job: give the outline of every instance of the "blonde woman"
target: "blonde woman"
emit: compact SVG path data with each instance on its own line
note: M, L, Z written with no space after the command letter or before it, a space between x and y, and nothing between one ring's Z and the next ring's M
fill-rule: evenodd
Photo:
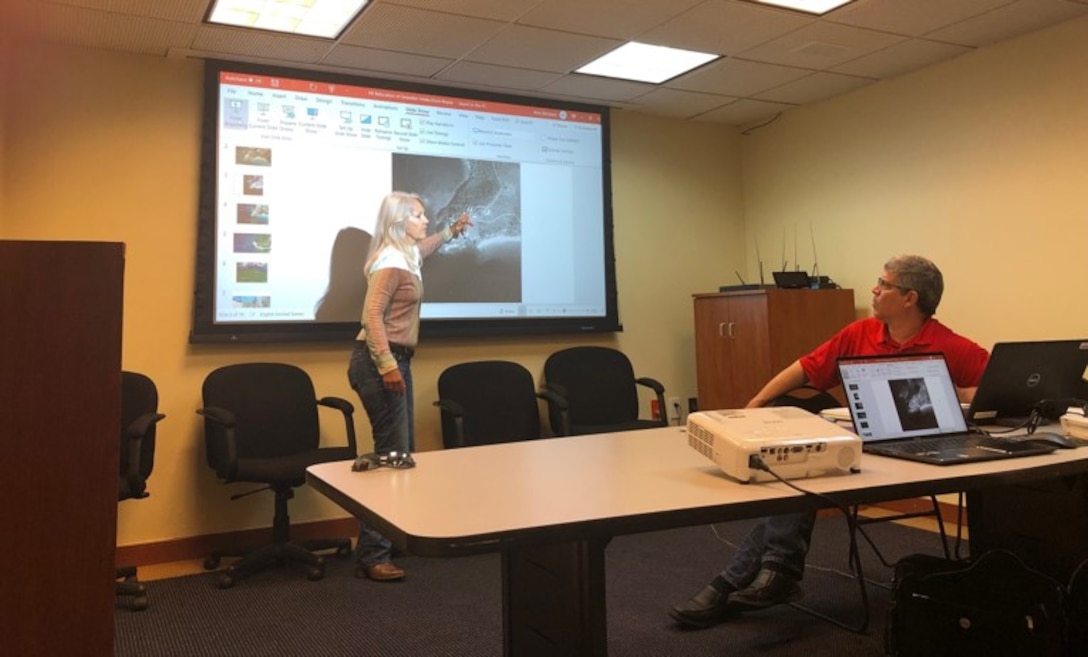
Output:
M440 232L427 236L428 219L420 196L395 190L383 199L365 266L368 284L361 320L362 326L351 355L348 370L349 382L360 398L371 424L376 454L409 455L415 451L412 382L410 364L417 343L423 287L420 269L423 259L452 239L463 234L472 223L466 214ZM359 539L355 555L357 576L379 581L401 580L406 574L391 561L391 545L388 539L361 520Z

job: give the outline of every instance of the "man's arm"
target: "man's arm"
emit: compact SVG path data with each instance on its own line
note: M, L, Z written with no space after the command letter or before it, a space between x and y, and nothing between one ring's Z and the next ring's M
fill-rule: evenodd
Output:
M973 399L977 390L977 387L972 387L966 388L956 387L956 391L960 402L965 403L970 403Z
M748 403L746 407L751 408L764 406L774 399L808 383L808 378L800 364L800 360L796 360L770 380Z

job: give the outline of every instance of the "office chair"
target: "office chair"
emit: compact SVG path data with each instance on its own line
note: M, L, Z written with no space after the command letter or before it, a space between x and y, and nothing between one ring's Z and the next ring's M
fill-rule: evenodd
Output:
M274 494L273 543L239 552L217 551L205 559L204 568L210 570L218 568L222 556L242 556L220 574L219 588L229 588L239 579L272 565L301 565L310 580L320 580L324 575L324 559L312 551L335 548L338 556L347 557L351 552L350 539L291 542L288 502L294 495L294 489L304 484L306 467L317 463L353 459L357 456L352 403L335 397L317 398L309 375L297 366L275 363L247 363L222 367L211 372L203 383L203 408L197 411L205 418L206 461L223 483L243 482L265 484L264 488L232 495L231 500L271 488ZM319 405L335 409L343 415L348 443L346 447L320 447Z
M549 422L555 435L574 435L623 431L668 426L663 385L651 378L636 378L631 363L625 354L612 348L593 346L579 346L556 351L547 358L544 367L545 390L547 394ZM656 395L661 419L639 419L638 385L650 388Z
M491 360L461 363L449 367L440 374L437 384L439 400L433 403L440 409L443 443L446 449L541 438L540 415L533 377L523 365L507 361Z
M156 386L150 378L140 373L123 371L121 382L121 417L118 501L148 497L146 483L153 469L156 431L156 424L166 416L157 412L158 398ZM139 611L147 608L148 600L145 586L138 581L136 566L129 565L116 567L115 596L131 598L133 609Z
M865 579L855 536L851 536L848 560L859 585L862 613L861 619L855 624L830 616L799 603L790 603L793 607L855 633L863 633L867 628L870 620L868 598ZM936 520L943 550L946 558L951 558L938 499L935 495L930 495L932 508L923 511L898 513L873 517L863 517L859 515L859 507L855 504L848 509L850 516L849 521L851 534L859 527L870 524L902 520L921 517L932 517ZM794 406L816 414L825 409L840 407L842 402L828 392L806 385L791 391L772 400L769 406Z

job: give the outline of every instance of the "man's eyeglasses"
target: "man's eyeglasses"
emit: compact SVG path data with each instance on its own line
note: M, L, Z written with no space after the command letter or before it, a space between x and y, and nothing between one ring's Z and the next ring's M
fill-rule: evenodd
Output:
M877 286L884 290L898 289L903 294L913 290L912 288L891 283L888 282L881 277L878 277L877 282Z

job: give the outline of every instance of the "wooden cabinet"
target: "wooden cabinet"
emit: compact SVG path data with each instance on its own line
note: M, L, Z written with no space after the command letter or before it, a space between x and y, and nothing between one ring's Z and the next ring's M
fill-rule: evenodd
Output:
M0 423L4 470L0 480L0 587L6 607L0 618L0 643L7 655L70 655L110 657L113 653L114 570L119 461L121 355L124 245L117 243L0 241Z
M855 318L853 290L836 289L766 289L694 295L694 318L698 396L699 407L704 410L742 407L779 371L824 341Z

